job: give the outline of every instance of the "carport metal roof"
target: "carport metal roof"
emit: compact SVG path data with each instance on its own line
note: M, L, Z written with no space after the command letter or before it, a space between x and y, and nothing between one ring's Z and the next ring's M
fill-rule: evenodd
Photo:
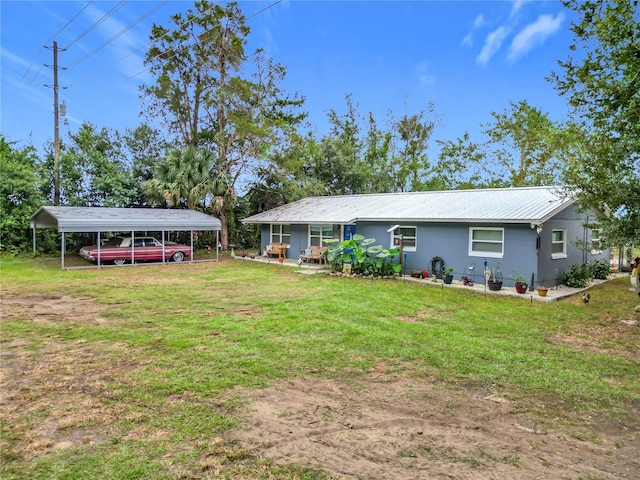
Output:
M201 230L212 231L221 229L221 223L219 219L197 211L180 209L124 208L51 206L42 206L31 218L31 229L56 228L59 233L80 232L104 232L137 231L178 231Z
M163 240L165 231L191 231L191 250L190 261L193 262L193 231L216 231L216 238L221 228L220 219L192 210L137 208L75 207L61 206L42 206L31 218L31 227L33 231L33 242L34 254L36 250L36 229L54 228L62 234L61 253L61 267L65 269L65 233L72 233L113 232L163 231ZM218 251L216 247L216 261L218 258Z

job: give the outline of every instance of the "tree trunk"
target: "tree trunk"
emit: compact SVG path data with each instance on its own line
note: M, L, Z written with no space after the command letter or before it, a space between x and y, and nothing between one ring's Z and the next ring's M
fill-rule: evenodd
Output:
M223 251L228 249L229 242L228 215L224 210L219 213L219 218L221 222L220 239L221 247Z

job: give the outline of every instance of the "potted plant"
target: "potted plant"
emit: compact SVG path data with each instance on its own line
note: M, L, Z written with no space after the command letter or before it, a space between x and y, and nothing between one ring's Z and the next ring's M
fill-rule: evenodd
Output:
M537 291L540 297L546 297L549 290L549 288L545 286L546 280L543 280L542 282L538 284Z
M443 280L445 284L451 284L453 280L453 267L444 265L443 270Z
M495 267L497 268L492 268L490 272L490 276L487 282L489 290L493 291L497 291L501 290L502 286L502 277L501 272L499 267Z
M549 288L543 285L539 285L537 289L539 296L544 297L546 297L548 292Z
M528 283L523 275L516 271L514 271L513 274L513 278L515 282L515 288L517 293L522 294L526 293L528 285Z

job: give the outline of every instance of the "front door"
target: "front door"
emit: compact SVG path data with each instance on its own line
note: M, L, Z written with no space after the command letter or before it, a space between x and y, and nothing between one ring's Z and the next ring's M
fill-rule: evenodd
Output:
M350 240L356 232L356 225L345 225L344 228L344 236L343 240Z

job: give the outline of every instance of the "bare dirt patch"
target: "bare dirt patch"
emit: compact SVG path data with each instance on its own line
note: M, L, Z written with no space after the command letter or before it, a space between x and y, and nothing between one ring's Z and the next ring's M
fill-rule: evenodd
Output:
M235 434L235 439L254 445L256 455L273 459L280 464L295 464L328 470L337 478L388 479L431 478L460 478L471 479L504 478L536 479L543 478L640 478L640 450L639 425L597 429L597 441L581 440L570 428L548 424L523 411L519 405L498 395L479 396L408 378L381 378L376 374L371 379L348 384L324 379L297 379L269 389L250 393L252 401L244 419L244 428Z
M108 321L98 315L101 309L96 303L94 299L58 294L34 294L25 296L11 297L3 296L0 312L0 320L7 319L23 318L33 322L46 324L76 322L87 323L97 325L105 325Z
M114 382L119 383L126 374L139 367L137 363L124 359L130 350L123 345L88 344L83 341L65 342L50 340L36 349L20 340L2 342L1 350L0 387L2 394L0 405L5 434L15 437L12 450L13 455L26 458L45 455L52 450L76 447L83 445L106 442L112 431L112 427L120 420L129 416L128 407L112 400L118 392Z

